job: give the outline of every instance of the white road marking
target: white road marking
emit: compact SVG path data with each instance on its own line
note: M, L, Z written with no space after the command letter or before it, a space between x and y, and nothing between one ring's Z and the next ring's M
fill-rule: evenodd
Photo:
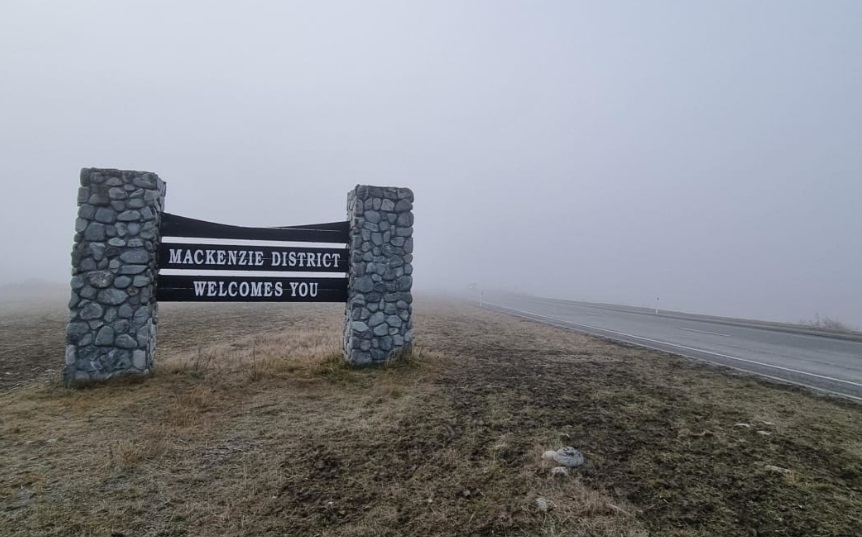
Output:
M730 335L717 333L713 332L699 330L686 328L680 328L682 327L678 328L681 330L705 334L716 335L723 337L730 337Z
M611 333L653 343L716 356L729 359L776 369L797 374L813 377L862 388L862 384L854 382L784 367L757 361L723 354L715 352L672 343L609 329L564 320L533 312L522 310L518 310L507 306L485 302L485 304L528 315L539 317L574 326L578 326ZM788 381L788 379L779 379L781 380ZM810 386L816 388L816 386Z

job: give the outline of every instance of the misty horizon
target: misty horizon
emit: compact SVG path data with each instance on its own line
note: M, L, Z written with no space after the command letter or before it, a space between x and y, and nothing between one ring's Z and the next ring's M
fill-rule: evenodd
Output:
M0 285L35 279L68 284L81 167L146 170L167 181L166 211L193 218L244 226L284 226L344 220L347 192L357 184L409 187L415 192L415 291L462 291L470 284L544 296L788 322L829 317L862 328L862 102L862 4L851 2L686 3L438 2L421 5L386 2L309 4L272 2L121 5L105 1L18 3L0 8L0 120L0 158L6 166L7 206L4 210Z

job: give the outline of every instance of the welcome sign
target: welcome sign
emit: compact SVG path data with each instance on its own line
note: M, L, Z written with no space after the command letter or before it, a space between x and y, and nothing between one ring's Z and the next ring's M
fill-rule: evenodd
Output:
M163 241L159 248L157 298L163 301L231 302L242 301L344 302L347 297L347 277L302 277L302 273L344 273L348 271L349 251L346 246L348 239L348 222L277 228L251 228L212 223L164 213L161 226ZM239 239L252 244L217 244L184 242L188 239L200 238L226 240ZM320 246L276 246L254 244L264 241L331 243ZM255 276L254 272L268 272L301 273L291 277ZM231 275L205 275L212 271L232 271ZM161 274L165 269L179 274Z
M287 227L243 227L197 220L164 212L167 184L153 172L84 167L81 172L72 256L72 274L63 376L67 385L107 379L122 374L150 374L155 368L159 302L336 302L344 304L343 357L354 365L384 363L411 351L413 344L413 193L409 188L357 185L347 193L346 221Z

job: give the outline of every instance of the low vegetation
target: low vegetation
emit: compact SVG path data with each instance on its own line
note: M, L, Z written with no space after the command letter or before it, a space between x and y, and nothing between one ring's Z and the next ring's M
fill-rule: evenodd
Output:
M817 314L814 319L800 322L801 325L806 327L829 332L844 333L858 333L858 330L843 322L837 319L828 317L821 317Z
M459 304L425 299L416 306L418 345L413 357L381 368L346 367L339 354L343 308L333 305L198 306L177 304L162 308L158 374L148 379L121 380L74 391L39 376L49 364L57 371L62 355L62 312L29 313L28 323L9 313L0 314L0 376L14 377L0 392L0 534L14 536L472 535L677 536L777 535L792 536L862 535L862 410L857 404L714 369L667 355L614 344ZM582 449L588 462L567 477L552 477L542 452L568 445Z

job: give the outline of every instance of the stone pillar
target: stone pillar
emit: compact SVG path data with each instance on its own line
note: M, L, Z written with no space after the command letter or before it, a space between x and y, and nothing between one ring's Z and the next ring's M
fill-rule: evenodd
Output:
M413 338L412 315L413 205L414 196L410 189L359 185L348 194L347 208L350 227L350 256L349 281L344 340L344 356L350 363L358 365L383 362L411 351Z
M72 254L72 293L66 337L64 380L67 385L82 381L101 380L124 374L144 374L152 372L156 340L157 306L155 295L157 272L157 252L160 239L159 228L166 189L165 183L155 174L146 172L83 168L81 172L78 199L79 208Z

